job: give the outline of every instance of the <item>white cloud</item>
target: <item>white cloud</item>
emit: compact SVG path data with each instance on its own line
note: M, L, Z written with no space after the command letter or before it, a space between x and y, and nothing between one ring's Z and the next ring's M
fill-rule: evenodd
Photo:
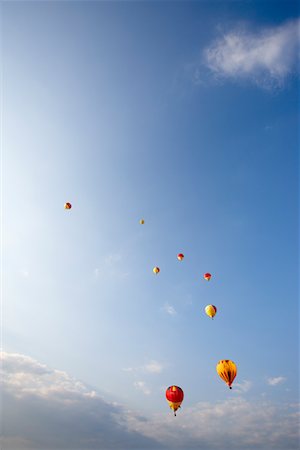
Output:
M60 395L66 396L69 394L86 395L90 392L83 383L73 379L66 373L62 371L49 369L48 367L27 356L13 353L4 353L2 355L3 365L5 370L3 374L3 381L8 391L13 392L16 396L20 398L30 394L36 395L44 398L57 396L61 399Z
M124 264L122 268L122 255L119 253L111 253L104 257L104 258L100 263L98 267L93 270L93 274L95 278L100 279L114 278L123 279L128 277L130 275L127 269Z
M104 260L104 264L107 266L112 266L117 263L121 261L122 259L122 258L121 254L117 253L113 254L110 254L106 256Z
M267 379L267 383L272 386L273 386L277 385L286 381L286 378L282 376L278 376L280 377L271 377Z
M98 278L101 274L101 269L99 268L95 268L93 272L95 277Z
M214 404L206 402L202 402L192 407L185 408L184 402L176 420L171 413L161 413L154 415L147 420L137 420L135 416L129 416L130 426L146 436L154 436L163 444L172 441L172 447L181 449L194 448L202 448L206 450L215 449L213 450L228 449L244 450L296 449L298 442L298 418L294 410L298 405L288 410L278 408L271 403L264 401L249 402L242 398L238 397Z
M162 412L144 416L128 409L121 405L105 401L96 391L62 371L52 369L24 355L3 353L2 393L3 397L2 430L2 444L6 450L29 450L78 449L146 449L157 450L170 447L185 450L189 448L202 448L206 450L217 450L230 448L234 450L298 449L298 404L274 404L263 399L247 400L241 397L233 397L221 402L202 402L186 407L184 402L176 420L169 410L166 402ZM146 395L151 394L146 382L139 379L135 383L135 387ZM247 386L246 379L240 385ZM191 405L192 398L186 403Z
M126 372L131 372L129 373L137 374L141 372L153 373L157 374L162 372L164 365L156 360L152 360L147 363L141 366L123 368L122 370Z
M123 371L128 372L134 372L135 369L131 367L127 367L129 368L122 368Z
M299 53L299 28L300 20L295 20L286 23L280 26L262 29L258 32L251 32L239 29L240 30L231 31L224 35L209 46L204 52L204 63L217 78L247 79L266 89L283 86L285 79L296 70Z
M173 306L167 303L163 306L162 310L168 314L173 316L177 314L177 312Z
M5 407L2 414L2 435L1 442L5 450L22 450L84 449L121 449L158 448L156 440L142 435L135 430L129 428L125 419L128 412L123 406L105 401L97 392L64 372L51 369L31 358L20 354L12 354L3 352L1 355L2 403ZM146 385L139 388L146 390Z
M236 383L234 384L234 388L233 392L239 394L245 393L249 391L250 390L252 386L252 382L248 380L244 380L240 383Z
M134 383L134 387L139 390L143 392L146 395L150 395L151 393L151 391L146 384L146 382L142 381L135 381Z
M158 362L154 360L153 360L144 366L144 370L151 373L161 373L163 369L163 365Z

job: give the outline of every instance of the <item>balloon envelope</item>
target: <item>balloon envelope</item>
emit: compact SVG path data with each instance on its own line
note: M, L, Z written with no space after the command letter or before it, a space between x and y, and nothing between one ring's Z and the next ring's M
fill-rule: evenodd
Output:
M217 372L220 377L229 387L231 390L231 386L237 374L237 368L234 362L230 360L220 360L217 365L216 368Z
M64 208L68 210L72 208L72 207L71 203L67 202L66 202L64 206Z
M209 317L213 318L215 315L217 311L217 308L213 305L207 305L205 308L205 312Z
M184 398L184 394L182 389L178 386L172 385L167 388L166 393L166 398L169 404L170 408L174 410L174 414L176 417L176 412L179 407L180 409L180 406Z

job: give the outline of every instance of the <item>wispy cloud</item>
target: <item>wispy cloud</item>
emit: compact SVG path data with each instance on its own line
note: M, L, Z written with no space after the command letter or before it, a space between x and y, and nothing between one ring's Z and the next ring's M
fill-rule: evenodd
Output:
M158 374L162 372L165 365L155 360L152 360L141 366L123 368L122 370L126 372L129 372L135 374L141 373L141 372L153 374Z
M105 257L104 262L105 265L110 267L114 265L122 260L122 258L121 254L117 253L113 254L110 254Z
M267 379L267 383L272 386L275 386L282 383L286 381L286 378L282 376L277 376L279 377L271 377Z
M135 381L134 383L134 387L139 390L143 392L146 395L150 395L151 393L151 391L147 385L145 381Z
M165 303L165 304L162 308L163 311L172 316L174 316L178 313L177 312L173 306L168 303Z
M239 383L235 383L234 390L233 392L238 394L242 394L247 392L251 389L252 385L252 382L248 380L243 380L243 381Z
M105 256L104 258L100 263L98 267L93 270L93 274L96 279L104 279L108 277L116 277L120 279L128 277L129 273L128 270L122 267L122 255L119 253L112 253Z
M136 370L134 368L130 367L126 368L122 368L123 371L128 372L133 372Z
M300 20L298 19L286 23L280 26L265 28L257 32L249 31L242 29L236 29L225 34L206 48L203 53L204 63L215 77L220 79L225 78L236 80L248 80L265 89L271 89L275 87L282 87L287 77L297 70L297 64L299 56L299 30Z
M163 365L157 361L153 360L144 366L144 370L147 372L152 373L161 373L163 369Z

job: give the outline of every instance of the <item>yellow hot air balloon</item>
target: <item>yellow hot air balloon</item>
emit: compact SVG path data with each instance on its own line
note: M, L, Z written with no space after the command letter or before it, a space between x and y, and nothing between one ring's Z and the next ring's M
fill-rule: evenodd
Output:
M217 311L217 308L213 305L207 305L205 308L205 312L209 317L213 319L213 318L215 315Z
M142 219L138 222L141 224L144 224L145 223L144 219Z
M159 267L154 267L153 269L153 273L158 274L160 271Z
M234 362L230 360L220 360L217 365L216 368L218 374L223 381L228 385L231 390L232 388L231 386L237 374L237 368Z

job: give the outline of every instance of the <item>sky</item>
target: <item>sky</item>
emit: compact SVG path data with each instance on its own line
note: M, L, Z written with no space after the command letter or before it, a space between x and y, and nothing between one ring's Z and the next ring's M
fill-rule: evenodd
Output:
M299 259L299 3L295 1L22 1L1 2L1 98L2 326L2 450L120 449L285 450L299 449L299 316L298 293ZM231 391L218 376L215 365L222 359L234 360L238 373ZM175 419L166 402L165 389L174 384L184 389L184 401ZM203 308L210 303L218 307L214 321L206 316ZM213 275L209 283L202 278L207 271ZM72 210L64 210L64 202L72 203ZM161 268L158 275L153 274L153 266ZM176 259L181 251L185 260Z

